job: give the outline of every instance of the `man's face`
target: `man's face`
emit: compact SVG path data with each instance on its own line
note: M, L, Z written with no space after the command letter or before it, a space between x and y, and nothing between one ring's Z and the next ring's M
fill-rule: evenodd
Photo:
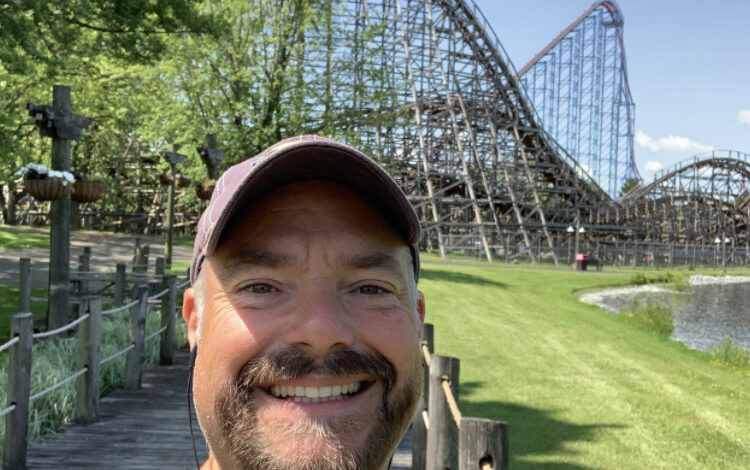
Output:
M212 457L221 468L309 469L382 469L411 419L421 388L420 334L424 311L422 295L413 291L407 247L383 218L349 188L328 182L311 181L290 184L255 202L226 229L218 248L203 267L204 309L194 375L194 392L197 415L212 449ZM186 292L184 309L192 347L195 343L198 319L194 311L193 291Z

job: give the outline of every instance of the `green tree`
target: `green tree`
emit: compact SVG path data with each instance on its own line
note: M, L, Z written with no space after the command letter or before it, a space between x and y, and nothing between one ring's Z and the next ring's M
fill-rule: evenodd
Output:
M619 192L619 197L623 196L633 189L641 184L641 181L637 178L628 178L623 184Z

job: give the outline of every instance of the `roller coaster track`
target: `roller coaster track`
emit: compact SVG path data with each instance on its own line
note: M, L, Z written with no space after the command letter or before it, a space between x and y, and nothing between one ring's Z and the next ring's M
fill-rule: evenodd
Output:
M652 182L644 186L637 186L611 205L598 208L591 212L599 212L597 217L612 223L634 226L635 230L634 237L642 241L688 244L711 244L717 239L730 238L734 243L747 245L748 218L750 218L750 155L738 151L717 150L677 164L656 174Z
M321 102L309 104L306 119L311 133L327 127L327 133L362 148L379 160L398 180L423 222L425 248L445 253L452 250L481 250L489 260L500 248L506 253L527 253L532 262L547 258L557 263L555 232L567 226L580 208L610 202L610 198L588 174L542 127L525 91L519 85L512 65L482 13L471 0L349 0L334 2L325 22L307 32L303 43L314 45L300 54L307 84L320 89Z
M560 33L528 63L516 75L528 92L532 103L540 115L542 125L580 164L585 166L599 184L613 197L629 178L641 179L635 164L633 141L634 106L629 87L626 58L623 40L623 16L615 1L600 1L593 4Z
M568 136L545 129L546 110L529 94L528 75L594 15L609 17L610 24L595 24L606 29L619 49L606 57L616 61L616 70L625 70L625 57L622 48L622 17L613 1L597 2L517 74L495 33L472 0L335 0L321 3L324 7L311 26L300 31L288 52L289 68L297 73L296 83L286 88L281 98L289 115L278 119L304 123L301 131L323 134L353 144L378 160L399 183L415 209L423 227L422 248L444 254L453 251L483 253L488 260L500 253L509 258L523 255L532 261L558 262L566 245L570 253L573 239L593 247L606 242L662 242L705 243L718 233L732 233L738 243L747 243L748 192L746 155L740 164L735 154L716 155L707 163L693 163L662 175L653 183L638 188L619 200L614 200L610 179L604 188L588 173L595 165L585 161L585 167L564 144ZM626 155L615 157L619 169L623 163L630 173L616 173L616 179L637 174L632 161L632 105L624 72L618 78L623 96L623 119L610 121L617 138L608 142L619 149L622 137ZM714 187L701 184L710 168Z

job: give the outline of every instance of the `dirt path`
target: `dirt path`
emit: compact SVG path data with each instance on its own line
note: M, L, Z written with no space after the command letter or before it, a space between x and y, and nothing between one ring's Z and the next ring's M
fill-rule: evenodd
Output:
M76 266L78 258L83 252L85 246L91 247L92 254L91 261L91 270L101 272L114 271L116 263L122 262L132 264L133 253L137 237L141 239L141 245L150 245L150 255L149 260L152 265L156 257L164 255L164 237L139 236L123 234L116 234L87 231L72 231L71 236L71 266ZM19 270L18 265L20 258L25 257L32 258L32 287L45 287L47 283L47 272L40 269L47 268L49 261L49 248L35 248L33 249L0 249L0 284L13 285L18 285ZM178 246L174 245L173 250L173 261L190 259L192 255L192 247ZM49 230L41 228L24 228L17 231L20 232L49 234Z

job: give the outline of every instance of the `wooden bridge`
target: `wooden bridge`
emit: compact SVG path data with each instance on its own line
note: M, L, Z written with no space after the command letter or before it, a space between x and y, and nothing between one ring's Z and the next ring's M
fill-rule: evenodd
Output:
M186 395L188 351L176 351L174 365L157 366L144 373L141 390L118 390L101 400L99 420L91 425L68 425L28 448L27 470L96 469L119 470L140 470L165 468L182 470L196 469L188 421L187 396ZM411 469L411 450L410 433L399 445L394 461L393 470ZM207 453L205 442L195 420L196 446L201 463L205 460Z

